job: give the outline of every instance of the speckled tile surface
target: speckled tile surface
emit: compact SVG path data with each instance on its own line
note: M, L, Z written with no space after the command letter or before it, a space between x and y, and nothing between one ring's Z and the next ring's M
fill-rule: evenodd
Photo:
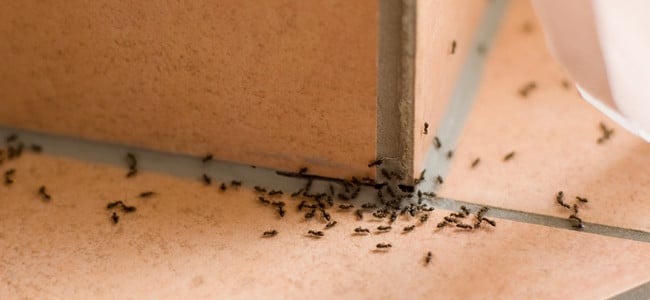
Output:
M296 209L297 200L279 196L273 201L286 201L286 216L281 219L273 208L258 202L252 184L292 191L304 182L275 176L273 171L214 162L206 166L197 159L135 150L143 169L136 177L126 180L122 159L127 147L70 141L56 136L44 144L45 154L26 153L19 159L0 164L0 175L10 168L16 169L12 186L0 185L0 299L109 299L120 298L299 299L400 299L493 299L516 298L549 299L602 299L623 293L650 281L648 199L650 150L646 144L624 132L579 99L574 89L565 90L561 85L564 75L548 56L528 4L524 1L512 1L510 12L488 59L484 82L440 193L447 198L431 202L437 207L426 224L418 224L411 233L401 233L402 227L418 223L416 218L400 217L389 233L376 233L375 227L386 223L367 216L359 222L352 212L330 209L337 226L324 230L325 222L320 216L306 221ZM550 216L567 217L569 212L553 203L556 191L563 190L569 203L577 194L590 199L579 211L585 222L643 230L643 238L606 236L552 226ZM436 224L449 213L448 207L464 202L495 206L488 214L498 225L469 232L452 228L437 229ZM138 208L133 214L120 213L119 224L113 224L106 203L120 199ZM615 128L614 137L602 145L597 144L599 120ZM524 99L517 95L517 89L534 79L539 87ZM219 191L217 184L234 179L243 179L245 186ZM38 194L38 187L45 185L53 198L45 203ZM306 237L307 230L322 230L326 236L319 239ZM213 176L213 183L207 187L199 179L204 172ZM367 235L352 234L358 225L373 230ZM261 233L272 228L280 232L273 238L263 238ZM390 243L393 247L386 251L375 251L376 243ZM159 194L147 199L136 197L139 193L151 190ZM521 30L525 21L532 21L532 31L527 34ZM503 163L504 154L516 150L513 160ZM474 170L469 166L476 156L482 161ZM424 265L426 252L432 251L431 263ZM37 135L24 133L28 141ZM363 196L356 205L371 199ZM0 137L9 133L0 128Z
M398 220L390 233L354 235L352 230L359 225L372 229L383 223L367 218L358 222L351 212L330 211L339 224L328 230L323 229L325 222L318 218L307 221L295 210L297 200L282 198L287 204L287 215L281 220L273 209L259 203L249 186L219 191L214 183L209 187L197 180L147 172L126 180L124 168L76 161L44 155L28 155L13 164L17 170L14 185L0 189L0 299L25 298L105 299L112 298L213 298L244 299L259 298L292 299L304 298L383 299L405 297L458 299L519 298L523 297L589 299L611 296L650 279L649 244L497 219L497 227L466 232L450 228L438 230L435 225L449 211L435 210L428 222L405 234L400 232L402 227L417 223L415 219L405 217ZM112 224L105 205L119 198L138 208L133 214L122 214L118 224ZM52 197L50 202L43 202L36 192L41 183L46 185ZM305 236L306 230L324 230L325 237L316 239ZM376 243L389 242L394 246L388 251L374 251ZM146 200L135 196L146 189L160 193ZM261 233L272 228L280 232L275 238L262 238ZM430 265L423 264L428 250L433 253Z
M510 10L486 63L484 78L456 152L454 160L440 194L451 198L529 212L565 217L571 213L554 202L557 191L564 191L567 202L574 203L576 196L587 197L590 202L582 207L581 215L586 221L646 231L650 230L650 144L626 132L580 98L574 87L564 88L561 81L569 78L547 52L541 31L528 1L511 1ZM601 121L615 130L610 140L598 145L597 140L601 134L599 127ZM531 80L538 86L523 98L517 91ZM517 152L512 160L503 162L504 155L512 151ZM482 159L476 168L470 168L476 158ZM530 31L525 30L528 23Z

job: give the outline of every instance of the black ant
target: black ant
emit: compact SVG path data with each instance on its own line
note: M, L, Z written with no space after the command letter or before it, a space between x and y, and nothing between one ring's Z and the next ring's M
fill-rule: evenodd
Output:
M148 198L152 196L156 195L156 193L152 191L145 191L147 192L143 192L139 194L139 197L142 198Z
M269 197L270 196L277 195L282 195L283 193L282 191L278 190L272 190L268 192Z
M263 232L263 236L266 237L272 237L278 234L279 233L275 230L271 230Z
M515 152L514 151L509 153L505 156L504 156L503 160L504 162L507 161L511 160L515 155Z
M536 83L533 81L531 81L529 82L519 89L518 93L523 97L527 97L529 93L537 87Z
M45 186L41 186L38 191L44 201L48 201L52 198L51 197L46 191L46 187Z
M203 174L202 177L202 179L205 185L210 185L212 181L211 177L206 174Z
M271 202L263 197L261 196L257 198L259 199L258 200L264 204L270 204Z
M429 125L426 121L424 124L424 134L428 134L428 129Z
M378 243L376 246L376 248L381 249L385 249L390 248L393 246L389 243Z
M31 144L30 149L31 147L32 152L39 153L41 153L43 149L42 146L41 146L37 144Z
M381 225L377 227L377 230L381 231L385 231L383 232L391 230L393 228L390 226L383 226Z
M308 234L314 237L323 237L324 235L325 234L321 231L318 231L310 230L309 229Z
M442 145L439 138L436 135L434 138L434 144L436 148L436 149L440 149Z
M295 192L290 195L293 199L294 198L300 195L304 190L302 187L300 190L299 188L299 190Z
M451 50L450 54L452 54L452 56L455 52L457 47L457 43L456 40L453 40L451 46Z
M341 209L349 209L354 208L354 205L350 204L349 205L341 204L338 207Z
M205 163L212 160L213 159L213 155L212 154L208 154L202 158L202 162Z
M337 223L337 221L330 221L332 222L328 222L325 226L326 230L327 229L334 227Z
M383 162L383 160L381 159L377 159L377 160L370 162L368 165L369 168L375 166L380 166Z
M457 227L465 229L469 229L469 230L473 229L473 226L471 225L466 224L462 223L457 223L456 226Z
M331 219L331 217L329 213L328 213L323 209L321 209L321 213L324 219L329 222Z
M487 222L489 224L494 227L496 227L496 222L493 220L488 219L488 218L483 217L479 220Z
M476 168L480 162L480 158L476 158L473 162L472 161L471 168Z
M355 228L355 233L363 234L364 233L370 233L370 230L365 228L359 227Z
M6 137L6 141L7 143L11 143L17 140L18 138L17 134L13 133Z
M409 225L411 226L407 226L403 228L403 232L409 232L414 230L415 229L415 225Z
M427 266L430 262L432 257L432 252L429 251L426 256L425 259L425 263Z
M556 202L562 206L568 209L571 209L571 206L567 204L563 201L563 197L564 197L563 191L559 191L557 195L556 196Z
M119 221L119 216L114 212L113 211L111 218L114 224L117 224Z
M429 218L429 214L425 214L420 217L420 222L423 223L427 222L428 218Z

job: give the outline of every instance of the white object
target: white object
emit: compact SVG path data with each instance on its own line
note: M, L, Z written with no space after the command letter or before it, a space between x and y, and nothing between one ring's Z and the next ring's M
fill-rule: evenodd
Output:
M650 10L650 0L627 0L623 1L603 0L533 0L534 6L544 29L548 47L555 58L562 63L577 83L581 95L590 103L628 130L650 142L650 18L647 14Z

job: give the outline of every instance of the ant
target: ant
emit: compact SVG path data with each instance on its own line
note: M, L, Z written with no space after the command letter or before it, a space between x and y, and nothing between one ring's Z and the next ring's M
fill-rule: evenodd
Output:
M30 147L33 152L37 153L41 153L43 149L42 146L41 146L37 144L31 144L31 146Z
M556 196L556 202L562 206L568 209L571 209L571 206L567 204L563 201L563 197L564 197L563 191L559 191L557 195Z
M436 148L436 149L440 149L442 145L439 138L436 135L434 138L434 144Z
M390 248L393 246L389 243L378 243L376 246L376 248L381 249L385 249Z
M473 162L472 161L471 168L476 168L480 162L480 158L476 158Z
M143 192L139 194L139 197L142 198L146 198L156 195L156 193L152 191L145 191L147 192Z
M407 226L403 228L403 232L409 232L414 230L415 229L415 225L409 225L411 226Z
M488 218L483 217L479 220L487 222L489 224L494 227L496 227L496 222L493 220L488 219Z
M271 230L263 232L263 236L266 237L272 237L278 234L279 233L275 230Z
M213 159L213 155L212 154L208 154L202 158L202 162L205 163L212 160Z
M429 218L429 214L425 214L420 217L420 222L423 223L427 222L428 218Z
M206 185L210 185L212 181L211 177L206 174L203 174L202 177L202 179L205 184Z
M393 228L390 226L383 226L381 225L377 227L377 230L381 231L385 231L383 232L391 230Z
M330 221L332 222L328 222L325 226L326 230L327 229L334 227L337 223L337 221Z
M263 197L261 196L257 198L259 199L258 200L264 204L270 204L271 202Z
M282 191L276 190L272 190L268 192L269 197L270 196L277 195L282 195L283 193Z
M457 222L456 227L466 229L472 230L473 228L473 226L466 224L462 223L458 223Z
M41 196L42 197L44 201L48 201L52 198L51 197L46 191L46 187L45 186L41 186L38 191Z
M513 151L509 153L503 158L504 163L505 162L510 160L515 156L515 152Z
M377 160L370 162L368 165L369 168L375 166L380 166L383 162L383 160L381 159L377 159Z
M315 209L314 207L311 211L305 214L304 218L307 219L313 218L315 214Z
M450 54L452 54L452 56L455 52L457 47L457 43L456 40L453 40L451 46L451 50Z
M355 228L355 233L361 234L366 233L370 233L369 229L364 228L360 227Z
M430 262L432 257L432 253L433 252L429 251L426 256L425 259L425 263L427 266Z
M304 190L302 187L300 190L299 188L299 190L295 192L290 195L293 199L294 198L300 195Z
M424 124L424 134L428 134L428 129L429 125L426 121Z
M309 229L308 234L314 237L323 237L324 235L325 234L321 231L318 231L310 230Z
M119 221L119 216L114 212L113 211L111 218L114 224L117 224Z
M331 219L331 217L329 213L328 213L323 209L321 209L321 213L324 219L329 222Z

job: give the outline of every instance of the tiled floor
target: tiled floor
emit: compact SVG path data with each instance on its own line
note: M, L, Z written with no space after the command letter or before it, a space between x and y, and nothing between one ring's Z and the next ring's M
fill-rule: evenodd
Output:
M304 183L275 176L270 171L242 166L231 168L217 162L203 168L196 158L160 155L140 150L143 172L134 178L127 180L120 160L127 148L116 146L75 144L76 155L90 162L65 158L73 142L55 138L44 143L46 154L26 154L18 160L3 163L0 172L15 167L14 185L0 187L0 299L29 298L170 298L285 299L306 298L377 299L404 298L479 299L512 298L593 299L614 296L650 281L650 242L533 224L533 214L564 217L569 215L554 203L554 194L562 188L569 198L578 195L590 198L579 214L588 222L633 229L648 237L650 204L645 197L649 190L650 147L617 128L613 139L597 146L598 122L605 119L578 98L574 90L564 90L560 84L563 74L546 54L537 25L529 35L522 32L523 22L535 20L526 1L513 1L504 27L489 57L483 85L440 194L450 198L432 202L437 207L428 222L403 235L402 227L418 222L413 218L400 218L390 233L353 235L354 227L361 226L372 229L383 223L367 217L358 222L351 211L330 210L338 225L325 231L322 218L306 220L294 209L298 201L284 197L288 214L281 220L272 208L260 204L250 186L259 185L291 191ZM459 200L499 207L487 214L496 220L498 226L466 232L454 228L436 229L436 224ZM119 198L138 208L133 214L122 214L118 224L112 224L106 204ZM244 179L243 187L219 191L215 183L208 187L198 180L202 172L210 173L216 181ZM517 96L517 88L533 79L540 87L524 99ZM49 203L40 200L37 189L45 184L53 198ZM324 230L325 236L317 240L304 235L309 230ZM148 199L140 199L136 195L149 189L160 193ZM261 238L261 233L272 228L280 232L275 238ZM391 243L393 247L387 251L375 251L376 243ZM501 162L503 155L513 150L518 152L510 162ZM482 157L476 170L468 167L474 157ZM428 250L433 253L430 265L423 264ZM8 132L0 127L0 137ZM20 134L28 139L37 135Z
M561 83L567 76L552 59L546 50L541 30L536 21L528 1L511 1L510 9L488 59L481 87L457 149L447 179L439 193L445 197L534 213L567 217L570 213L555 203L555 195L561 189L573 204L577 195L590 200L580 213L585 221L626 228L650 231L650 144L626 132L580 98L574 88L564 89ZM598 125L601 121L614 129L613 138L602 144L595 143L601 133ZM535 81L538 87L524 98L517 91L529 81ZM511 161L503 162L503 156L512 151L517 152ZM480 164L472 170L471 165L475 158L480 158ZM526 23L533 25L530 33L523 31Z
M249 186L219 192L215 184L209 187L196 180L146 172L128 180L124 178L125 168L93 164L45 155L29 155L12 164L17 170L14 186L0 188L0 225L0 298L193 298L197 297L228 298L354 298L383 299L404 297L453 299L518 297L590 299L613 295L638 285L650 278L650 244L497 219L497 227L465 232L450 228L438 230L435 225L448 211L436 210L429 221L407 234L400 233L403 226L418 223L412 218L399 219L393 232L363 236L352 235L356 226L373 228L383 223L367 218L359 223L351 212L331 211L339 225L324 231L324 222L318 218L306 221L295 210L296 200L281 198L289 204L285 219L278 218L274 210L259 203ZM112 224L105 204L118 198L127 200L127 204L138 206L132 215L123 214L117 226ZM41 184L47 185L52 197L51 203L42 202L36 191ZM323 230L326 236L315 240L304 235L310 229ZM138 199L136 194L152 189L160 193L149 199ZM389 242L394 246L388 251L375 252L375 243ZM278 237L264 239L259 235L270 228L278 230ZM424 257L429 250L433 253L431 264L424 266Z

